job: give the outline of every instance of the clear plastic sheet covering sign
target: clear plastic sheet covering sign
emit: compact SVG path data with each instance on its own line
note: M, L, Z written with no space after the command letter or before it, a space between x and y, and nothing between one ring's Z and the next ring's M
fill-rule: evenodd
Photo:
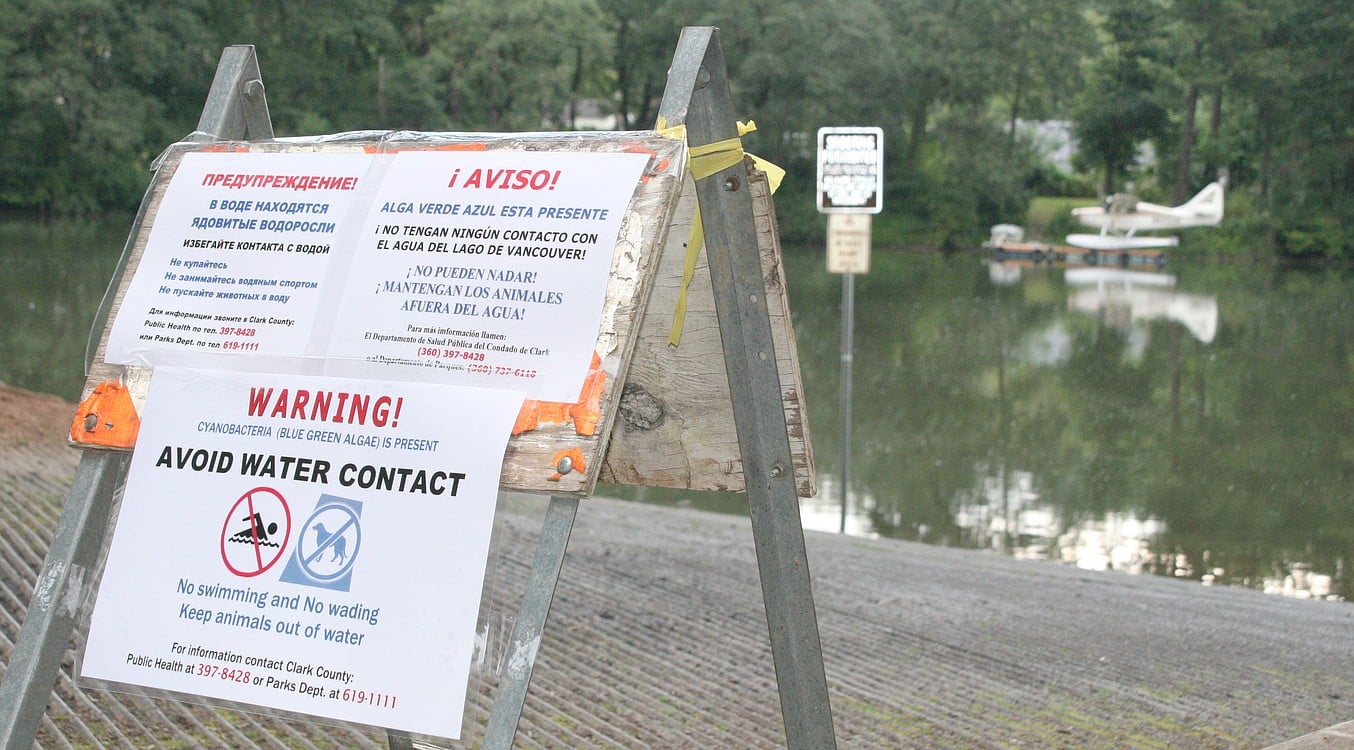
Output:
M595 345L618 233L648 154L491 150L376 153L192 153L185 155L160 206L143 255L108 337L106 360L113 364L259 369L429 381L519 390L542 400L570 402L578 398Z
M625 378L685 173L685 143L653 132L488 134L363 131L261 142L181 143L166 149L126 247L122 268L100 311L111 321L92 350L84 394L86 421L72 423L71 441L79 445L132 448L136 420L116 417L141 409L152 368L170 366L440 383L522 392L527 397L507 448L500 482L504 490L586 497L597 481L620 402ZM562 456L573 456L569 472L557 471Z
M520 392L454 386L301 375L161 367L153 373L143 422L89 624L80 667L81 678L152 694L196 695L247 707L276 709L442 737L459 736L503 452L523 398Z

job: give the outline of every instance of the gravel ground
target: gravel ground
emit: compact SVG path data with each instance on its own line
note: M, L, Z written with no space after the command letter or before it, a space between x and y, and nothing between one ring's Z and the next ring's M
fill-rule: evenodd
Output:
M806 537L837 737L842 748L1262 748L1354 718L1354 604L1286 599L1251 591L1016 560L988 553L809 532ZM743 518L593 498L580 509L515 746L525 748L774 748L785 744L749 523ZM385 734L76 688L68 657L37 739L39 747L380 748ZM6 663L80 455L61 441L72 405L0 387L0 407L11 411L0 436L0 660ZM500 504L484 611L493 623L515 611L528 573L546 499L505 495ZM467 739L454 747L477 747L493 699L493 676L476 674L466 715Z

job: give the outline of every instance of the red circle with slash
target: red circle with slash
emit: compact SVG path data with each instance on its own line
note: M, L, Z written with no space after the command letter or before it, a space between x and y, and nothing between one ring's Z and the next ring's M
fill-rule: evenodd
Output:
M231 508L222 527L220 546L223 563L234 575L242 577L256 577L269 569L281 558L289 540L292 522L288 504L280 493L269 487L257 487L244 493Z

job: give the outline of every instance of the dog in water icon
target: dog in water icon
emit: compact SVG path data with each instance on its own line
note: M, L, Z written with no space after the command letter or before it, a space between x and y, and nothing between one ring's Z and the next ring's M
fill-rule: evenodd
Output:
M345 562L347 557L346 551L347 539L343 536L337 536L330 545L332 552L330 562L338 562L341 564ZM317 522L312 526L312 530L316 532L316 544L317 548L323 548L328 540L333 536L332 532L329 532L322 523Z

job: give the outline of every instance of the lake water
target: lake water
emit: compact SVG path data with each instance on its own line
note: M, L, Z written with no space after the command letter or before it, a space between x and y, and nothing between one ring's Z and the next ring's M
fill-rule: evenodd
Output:
M1287 269L1244 262L1199 262L1173 256L1165 269L1132 273L990 265L982 254L891 253L876 249L870 273L856 280L851 465L844 523L847 532L986 549L1024 558L1054 559L1081 567L1182 577L1208 584L1243 585L1297 597L1354 597L1354 577L1345 570L1354 552L1354 275L1350 270ZM98 223L0 221L0 382L78 399L90 325L123 246L131 217ZM785 261L819 474L819 496L801 502L805 527L836 532L842 525L840 384L841 278L826 273L820 248L787 248ZM737 496L603 486L598 493L739 512L746 508Z

